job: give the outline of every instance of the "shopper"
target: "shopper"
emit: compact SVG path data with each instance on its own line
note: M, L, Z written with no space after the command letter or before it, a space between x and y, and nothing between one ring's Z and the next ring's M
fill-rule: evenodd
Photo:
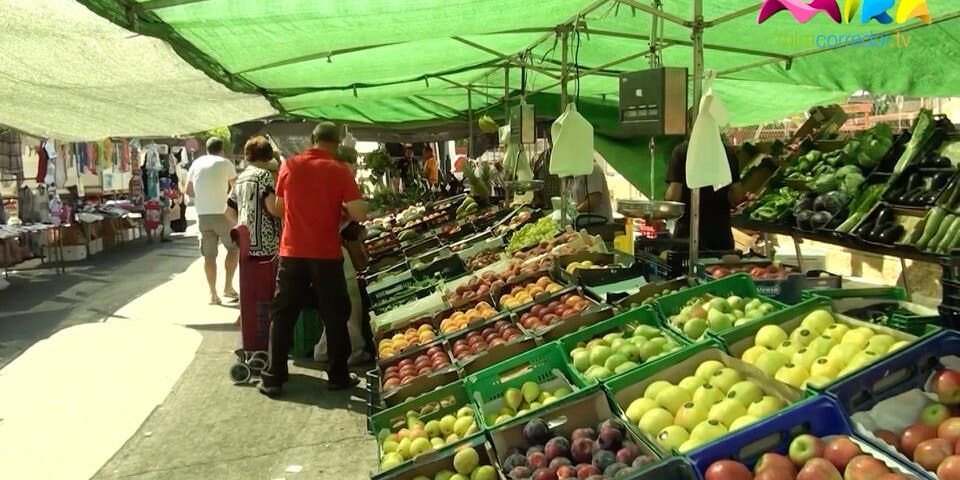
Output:
M279 167L274 158L274 151L268 140L262 136L256 136L245 142L244 155L247 166L239 176L228 198L225 213L230 223L247 225L250 236L248 255L254 257L272 257L277 255L280 239L282 211L277 209L275 193L276 177Z
M347 327L352 349L347 365L360 365L370 361L372 357L365 348L367 343L363 333L362 319L364 315L361 288L357 277L358 271L366 270L367 258L363 245L366 232L362 225L349 219L342 219L340 229L340 234L344 264L344 277L351 306L350 315ZM340 146L336 159L348 167L355 177L357 169L356 158L356 151L348 147ZM323 362L328 361L327 342L326 330L314 348L314 359Z
M262 377L259 390L270 397L280 394L282 385L287 381L287 358L292 339L293 330L302 307L310 295L315 295L328 340L328 386L332 391L356 386L358 380L349 373L347 364L351 346L347 325L351 308L344 273L344 263L339 229L343 216L360 223L366 219L366 208L353 175L347 167L334 159L340 139L338 126L322 121L311 134L312 148L286 161L281 167L277 182L276 194L278 209L282 210L284 223L279 250L280 264L274 301L269 343L270 362Z
M700 188L699 247L702 250L727 251L735 248L731 224L731 209L743 199L743 192L735 152L727 146L726 154L733 183L716 191L713 187ZM688 142L684 141L673 150L667 172L668 189L664 198L669 201L682 202L685 206L683 216L677 221L674 236L678 238L690 239L691 190L686 185L686 169Z
M589 214L601 217L608 222L613 221L613 216L610 195L605 173L598 163L594 160L593 169L589 175L573 178L569 180L574 193L574 197L578 203L577 212L584 214Z
M439 182L439 165L438 160L434 154L432 149L429 145L424 147L423 155L424 161L424 170L429 187L432 189L438 188Z
M223 296L234 299L239 297L233 286L233 280L238 264L237 245L231 240L230 231L233 225L224 214L226 204L227 194L231 191L236 178L236 169L232 162L222 156L224 145L223 139L212 136L206 143L207 154L196 159L189 169L186 194L194 199L200 233L200 250L205 262L204 267L212 304L220 304L221 300L216 289L218 248L220 243L228 250L224 264L225 276Z

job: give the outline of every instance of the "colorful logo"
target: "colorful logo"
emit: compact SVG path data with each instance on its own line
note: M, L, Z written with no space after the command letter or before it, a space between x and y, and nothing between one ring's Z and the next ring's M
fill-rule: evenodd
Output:
M779 12L786 10L800 23L806 23L818 13L822 12L827 14L835 23L851 23L854 19L856 12L860 10L860 22L866 24L874 20L882 24L889 24L895 21L899 24L904 23L913 18L917 18L926 23L931 23L931 17L925 0L900 0L894 12L894 18L888 13L894 6L897 0L813 0L808 3L804 0L764 0L758 15L758 23L762 23ZM839 4L842 3L842 10Z

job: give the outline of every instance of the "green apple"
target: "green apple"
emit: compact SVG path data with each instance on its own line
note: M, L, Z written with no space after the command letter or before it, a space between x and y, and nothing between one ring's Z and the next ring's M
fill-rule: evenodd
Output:
M639 428L651 435L655 435L668 426L673 424L674 419L674 415L662 408L657 407L648 411L643 415L638 423Z
M698 339L703 336L708 327L707 319L693 318L683 325L683 331L685 335L692 339Z
M746 414L746 407L737 399L727 398L719 403L711 407L708 413L707 419L719 422L725 426L731 425L736 418Z
M857 353L846 366L847 369L856 370L861 368L879 359L881 355L877 355L875 352L869 351L862 351Z
M760 355L754 365L768 376L773 377L779 369L788 363L790 363L790 358L775 350L771 350Z
M662 430L656 435L656 439L665 449L673 449L677 448L689 439L689 434L686 429L678 425L669 425Z
M743 379L739 372L731 368L725 367L715 372L711 377L709 383L726 394L733 385L743 380Z
M753 417L760 418L764 418L782 409L786 405L783 401L777 397L766 395L761 400L752 403L747 409L747 414Z
M760 345L772 350L788 339L786 332L780 327L776 325L765 325L758 330L755 336L755 344Z
M612 372L621 364L629 360L623 355L618 353L614 353L608 357L604 363L604 367L608 370Z
M593 339L588 342L584 347L588 350L596 346L609 346L608 343L601 338L597 339Z
M628 344L627 340L626 340L622 338L618 338L609 343L610 348L617 352L623 345Z
M744 311L739 309L736 309L731 312L735 319L739 320L744 318Z
M585 375L586 378L591 381L598 380L602 380L610 377L613 375L613 371L610 370L604 366L593 366Z
M638 347L637 351L638 355L642 361L648 360L662 353L662 349L660 344L651 340L647 340L642 344Z
M883 354L887 352L893 344L897 342L895 338L887 334L877 334L869 339L866 348L867 350L875 352L879 354Z
M722 424L716 421L708 420L697 425L690 433L690 439L700 445L704 444L727 433L727 428Z
M724 364L716 360L707 360L699 365L695 371L695 375L700 378L706 382L710 379L715 372L725 367Z
M392 453L397 451L398 447L398 444L395 440L387 439L382 442L381 447L383 453Z
M830 357L819 357L810 368L809 373L809 377L815 377L836 378L843 366L837 361L828 359Z
M699 446L699 443L688 439L688 440L681 445L677 450L681 453L685 453Z
M645 397L640 397L631 402L625 413L628 418L632 423L637 424L645 413L657 407L656 401Z
M837 344L836 340L830 337L821 335L813 339L806 348L814 352L819 357L827 355L833 346Z
M846 324L840 323L835 323L828 326L821 334L837 339L839 342L843 337L850 329Z
M459 475L455 472L450 470L443 470L438 472L434 478L434 480L449 480L456 475Z
M729 304L724 298L718 297L713 297L710 301L705 307L709 310L716 310L722 313L727 313L731 310L731 306ZM709 317L709 311L708 314Z
M410 438L405 437L400 440L396 449L395 453L401 457L405 459L412 458L412 454L411 447L412 442Z
M754 345L749 348L743 353L742 358L743 361L749 364L754 364L761 354L770 350L766 347L761 345Z
M910 343L909 341L899 341L893 344L892 344L888 350L888 353L890 353L901 349L911 344Z
M694 376L687 376L680 381L677 385L687 391L692 395L695 393L698 388L704 384L704 381L698 377Z
M823 387L833 381L831 378L824 377L820 376L812 376L806 380L806 385L818 388Z
M749 310L745 311L744 320L749 321L755 320L764 316L764 311L757 309Z
M809 371L791 363L784 366L776 372L774 378L779 381L797 388L801 388L806 380L810 375Z
M614 375L618 375L630 371L640 365L635 362L631 361L626 361L616 367L613 373Z
M761 304L758 308L764 315L769 313L773 311L775 308L772 304L768 303L761 303Z
M746 311L750 311L757 310L762 304L762 302L757 298L751 298L744 306L744 310Z
M580 351L571 351L571 358L575 367L579 372L583 373L591 366L590 359L589 355L585 349Z
M754 402L759 400L765 395L761 387L751 380L744 380L732 386L727 394L727 398L736 400L743 404L745 408Z
M842 338L841 343L844 343L856 345L860 349L864 349L869 341L874 336L874 332L870 329L866 327L858 327L847 332Z
M405 461L404 457L395 452L391 452L384 455L385 456L381 459L380 468L383 471L391 469L401 464Z
M724 397L724 392L707 383L698 388L694 393L692 399L695 404L704 405L708 407L720 402Z
M815 333L805 328L796 328L790 335L789 339L794 343L801 347L805 347L809 345L812 340L818 336Z
M736 319L730 314L720 314L718 315L708 316L708 328L714 332L722 332L733 327L733 323ZM718 311L716 310L711 310L711 313Z
M726 300L731 309L735 310L743 308L744 302L743 298L735 295L730 295Z
M802 347L788 340L781 343L775 350L779 352L790 358Z
M659 406L674 414L679 410L682 405L692 400L692 395L687 391L680 387L671 384L670 386L666 387L656 396L655 400Z
M805 348L802 348L791 358L789 363L793 363L793 364L803 368L808 369L818 357L814 352Z
M682 427L688 431L692 430L696 425L706 420L710 409L711 405L692 402L686 402L677 412L674 419L674 423Z
M672 386L670 382L663 380L657 380L648 385L644 392L644 397L653 400L655 400L658 394L667 387Z
M818 334L823 333L829 326L835 322L833 315L827 309L818 309L807 314L801 322L800 326Z
M743 415L732 422L729 428L729 431L734 431L756 422L760 419L749 415Z
M613 351L610 347L603 345L596 345L589 348L589 357L590 363L594 365L598 365L602 366L611 355L613 355Z
M625 343L616 349L616 352L624 356L628 361L635 362L642 360L638 346L631 343Z
M828 352L827 357L830 360L842 365L847 365L852 358L860 351L855 345L843 343L836 345Z
M437 437L441 435L440 421L436 420L431 420L425 424L424 431L428 437ZM472 416L472 410L471 413Z

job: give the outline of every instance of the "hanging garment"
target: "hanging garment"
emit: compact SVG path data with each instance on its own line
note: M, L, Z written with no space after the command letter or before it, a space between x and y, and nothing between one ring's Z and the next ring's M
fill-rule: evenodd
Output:
M86 151L85 144L78 142L73 145L74 156L76 168L77 172L84 172L86 167L85 157Z
M109 139L100 140L98 147L99 155L99 164L103 170L107 170L112 169L114 161L114 152L115 150L113 142Z
M6 173L20 179L23 174L22 147L19 133L9 130L4 132L0 133L0 173Z
M39 156L37 175L35 179L37 183L43 184L45 179L47 175L47 171L49 167L49 158L46 150L43 146L43 142L41 140L41 144L37 147L38 158Z
M575 104L569 103L566 109L554 123L551 128L551 139L554 147L551 152L549 172L560 177L581 176L590 174L593 169L593 127L577 110Z
M86 143L86 153L87 157L85 158L87 169L90 173L95 175L98 174L98 170L99 152L96 143L92 142Z
M146 194L146 198L151 199L156 199L160 197L159 178L159 174L158 170L148 169L146 171L146 180L145 184Z
M24 186L19 189L18 196L18 216L23 223L32 223L38 221L35 205L35 198L34 194L29 187Z
M57 162L59 154L54 140L47 139L42 142L42 147L46 152L48 159L48 165L47 172L42 183L45 185L54 185L56 180Z
M50 223L57 225L62 222L62 204L60 200L59 195L54 192L53 197L49 202L48 206L49 208L49 213Z
M61 188L65 186L67 174L67 166L70 165L70 157L69 150L65 144L56 141L57 159L55 163L54 184L56 188Z
M34 206L36 210L36 216L39 223L50 223L49 199L46 184L39 184L34 195Z
M731 183L732 178L725 148L720 135L720 128L728 124L729 118L726 108L712 90L712 85L707 85L706 94L702 98L698 115L692 130L687 153L686 172L687 187L692 189L712 186L717 190Z
M131 147L129 142L126 138L120 142L120 161L121 171L125 173L130 171L131 169L130 161L131 157Z
M161 168L161 160L159 152L159 145L152 143L146 146L144 160L144 164L147 170L152 170L159 171Z

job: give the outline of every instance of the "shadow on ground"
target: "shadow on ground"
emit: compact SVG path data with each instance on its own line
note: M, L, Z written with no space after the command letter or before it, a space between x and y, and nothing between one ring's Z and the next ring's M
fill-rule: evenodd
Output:
M69 264L66 274L58 276L53 270L14 272L9 275L10 286L0 294L0 369L36 342L70 326L101 321L106 318L112 318L115 312L138 297L169 280L172 276L183 272L198 258L196 240L191 237L177 237L173 242L148 244L144 241L134 242L100 254L81 262Z

